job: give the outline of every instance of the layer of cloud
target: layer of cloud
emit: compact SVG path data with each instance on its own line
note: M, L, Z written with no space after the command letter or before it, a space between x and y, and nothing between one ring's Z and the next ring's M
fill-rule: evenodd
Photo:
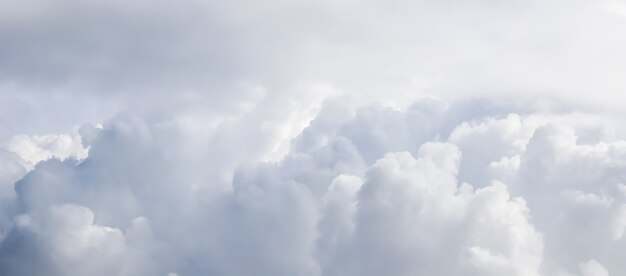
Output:
M626 255L626 130L619 123L624 116L625 23L624 0L524 1L296 1L126 1L27 0L0 2L0 215L0 275L528 275L625 275L626 267L619 257Z
M25 0L4 2L0 4L0 82L0 136L4 140L17 133L33 134L67 132L77 124L101 122L122 109L165 108L177 103L201 101L215 109L232 109L256 96L254 87L262 87L272 100L286 98L297 100L314 87L327 84L359 101L394 103L410 102L417 94L427 93L449 98L486 95L559 98L565 101L592 103L621 112L622 91L626 88L620 72L624 72L626 40L623 31L626 19L621 11L622 0L528 1L482 1L467 3L456 1L282 1L204 1L188 0L175 2L134 0L128 1Z
M341 99L328 100L304 130L298 120L285 120L260 107L250 109L245 115L219 120L200 111L185 109L167 114L122 114L99 127L83 126L75 139L68 136L17 137L4 148L11 157L2 160L22 166L15 174L15 192L3 202L4 227L0 247L0 270L11 275L166 275L171 272L180 275L381 275L621 275L626 269L619 257L625 254L624 234L626 227L626 142L616 137L613 123L602 115L574 112L536 112L534 107L504 105L487 101L444 102L430 98L419 100L403 111L374 104L351 110ZM26 161L38 163L30 173ZM286 135L285 129L295 129L297 135ZM84 152L88 146L89 156L78 162Z

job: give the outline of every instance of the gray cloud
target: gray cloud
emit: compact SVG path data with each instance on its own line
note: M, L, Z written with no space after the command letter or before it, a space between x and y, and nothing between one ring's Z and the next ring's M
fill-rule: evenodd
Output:
M377 1L268 1L261 3L246 0L223 2L204 1L148 2L140 0L126 1L29 1L3 3L1 7L0 52L0 88L10 102L18 95L34 93L47 96L35 96L44 104L23 105L23 117L33 116L31 125L62 125L64 131L69 130L76 114L91 114L90 120L103 121L119 110L155 106L163 107L187 97L204 99L215 108L225 108L235 105L250 94L249 86L263 87L271 98L299 98L302 91L323 83L360 101L401 102L411 101L418 93L434 94L448 98L488 95L534 97L538 95L576 102L569 96L574 95L586 102L621 110L620 106L607 98L617 97L624 88L622 77L626 39L621 32L626 22L618 0L588 1L482 1L470 4L457 1L394 1L393 5ZM56 104L64 107L49 112L55 118L44 124L41 117L29 114L48 108L49 93L60 97ZM12 111L1 115L7 117L20 110L8 105ZM2 118L3 126L19 127Z

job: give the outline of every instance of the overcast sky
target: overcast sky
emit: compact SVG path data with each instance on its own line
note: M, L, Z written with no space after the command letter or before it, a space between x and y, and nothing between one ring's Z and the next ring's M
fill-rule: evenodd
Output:
M626 0L475 0L362 1L348 0L195 1L0 0L0 275L521 275L593 276L626 275L626 194L626 126Z

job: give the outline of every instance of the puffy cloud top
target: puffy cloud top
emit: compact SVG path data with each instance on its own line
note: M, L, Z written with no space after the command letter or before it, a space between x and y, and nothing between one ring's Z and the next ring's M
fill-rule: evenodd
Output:
M218 122L205 121L205 125L191 124L176 118L204 115L180 111L167 115L123 115L106 122L102 127L84 126L74 138L65 135L32 137L18 135L6 145L2 161L19 169L2 186L16 188L1 200L4 207L0 251L0 271L9 275L167 275L173 273L180 275L218 274L223 275L554 275L619 275L626 271L622 261L626 223L626 190L625 186L626 142L615 137L612 123L603 116L585 113L540 113L521 108L517 113L502 112L508 108L483 101L485 113L468 117L467 110L475 110L477 101L446 103L427 97L403 111L376 105L351 110L338 99L327 101L309 125L293 138L282 136L283 128L269 128L248 123L249 118L269 115L262 109L253 109L249 115ZM268 161L280 140L290 141L287 152ZM255 139L234 139L236 133L250 133ZM278 118L273 124L288 126L289 122Z
M0 275L296 275L317 276L360 275L532 275L583 276L626 275L626 130L623 126L626 52L626 2L619 0L432 1L272 0L268 1L25 0L0 2Z

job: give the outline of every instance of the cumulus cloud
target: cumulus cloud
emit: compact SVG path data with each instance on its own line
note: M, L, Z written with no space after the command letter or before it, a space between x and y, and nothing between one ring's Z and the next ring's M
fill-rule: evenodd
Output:
M626 158L626 142L614 137L611 122L600 115L577 113L539 113L530 108L508 108L489 102L466 101L448 103L427 97L402 110L376 105L350 109L339 99L327 100L309 125L295 136L283 137L279 128L265 129L255 121L273 122L265 109L252 109L248 115L214 123L208 115L204 125L188 124L189 118L201 118L206 113L181 110L171 114L122 115L105 122L102 127L86 126L80 129L81 136L17 136L8 144L23 172L15 175L14 196L6 199L4 231L0 245L0 270L14 276L46 273L50 275L186 275L209 274L232 275L266 274L277 275L432 275L618 275L626 270L619 256L623 256L626 207L623 168ZM277 158L268 158L281 140L290 141L288 149ZM253 140L233 139L235 133L253 135ZM33 168L22 165L26 159L38 164ZM283 127L299 122L276 120ZM88 157L81 155L89 147Z
M26 0L0 2L0 235L0 275L520 275L600 276L625 274L626 234L626 131L622 126L626 36L623 0L525 1L320 1L126 1Z
M87 149L83 147L80 136L76 135L47 135L35 136L17 135L4 143L0 148L0 205L3 211L0 215L0 235L3 236L9 228L11 217L16 214L13 202L15 199L14 184L29 172L34 169L37 164L41 162L52 158L59 159L72 159L77 161L84 159L87 155Z

